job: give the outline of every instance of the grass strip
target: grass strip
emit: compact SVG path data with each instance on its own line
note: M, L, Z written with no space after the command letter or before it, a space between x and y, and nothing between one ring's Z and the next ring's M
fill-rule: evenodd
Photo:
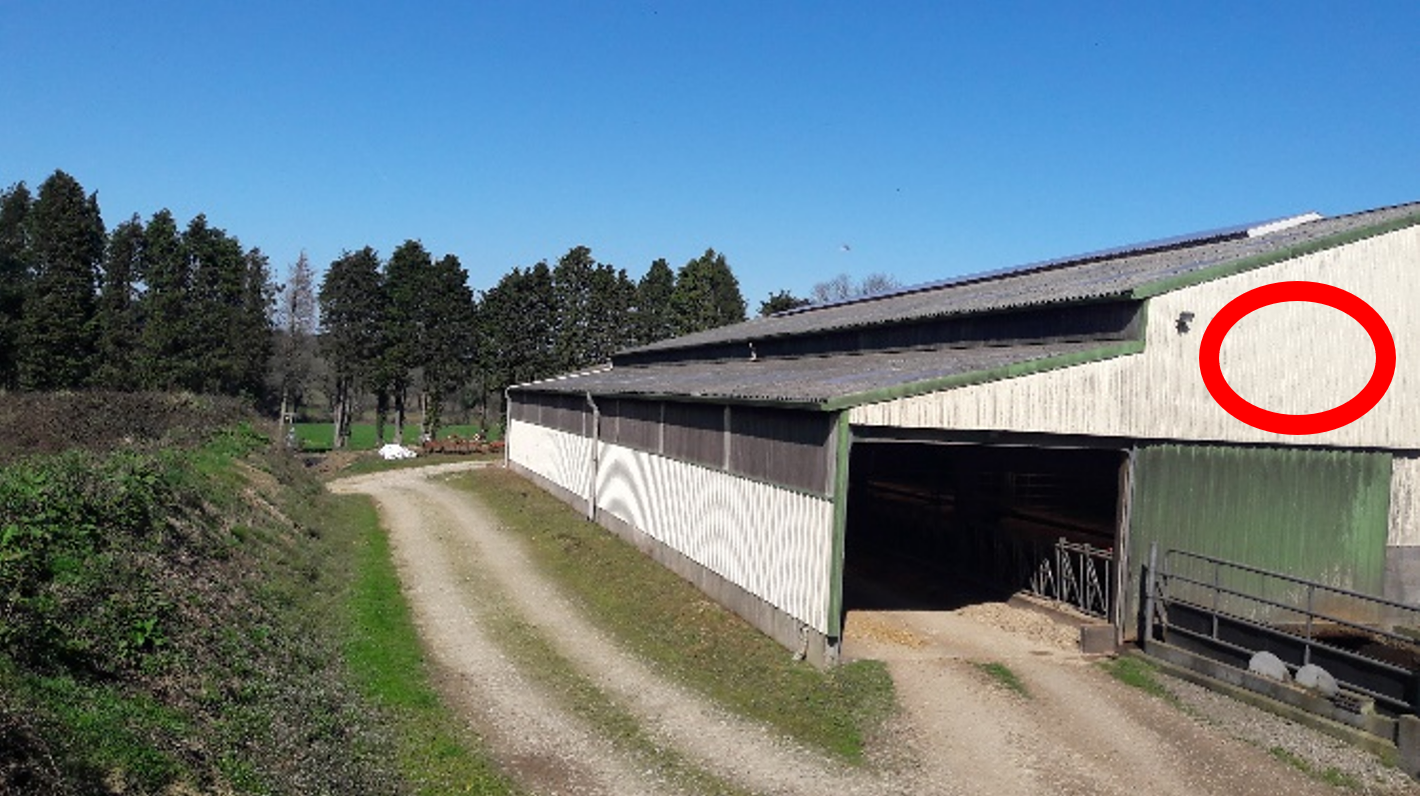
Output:
M972 662L974 666L998 685L1024 698L1029 698L1029 692L1020 677L1003 663L995 662Z
M1158 680L1156 668L1147 661L1135 656L1126 655L1112 660L1103 661L1099 665L1116 679L1125 684L1141 690L1150 695L1164 701L1185 713L1192 713L1182 701Z
M592 725L600 735L634 758L640 768L691 793L726 796L747 796L748 792L707 771L673 748L659 743L640 723L636 717L587 678L577 672L576 666L560 654L536 628L518 618L516 612L491 596L492 590L487 588L484 593L484 620L497 645L512 658L519 671L542 687L544 692L553 696L563 707Z
M497 770L438 697L430 683L420 643L391 558L389 543L369 498L348 495L334 502L338 516L331 521L358 529L354 557L354 578L349 602L351 627L345 647L347 661L365 696L392 716L402 773L420 795L449 793L506 794L518 792L513 783Z
M793 661L788 651L616 536L590 522L530 482L506 470L491 468L451 478L451 483L476 495L492 510L501 523L525 541L533 558L571 597L586 607L590 619L657 669L731 711L765 723L791 737L852 764L862 764L866 741L897 708L891 678L881 661L860 661L823 671L807 663Z

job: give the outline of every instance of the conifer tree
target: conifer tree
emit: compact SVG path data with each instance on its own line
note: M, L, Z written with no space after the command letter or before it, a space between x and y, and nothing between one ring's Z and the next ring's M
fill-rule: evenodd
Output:
M553 349L554 367L559 372L572 371L588 365L592 357L592 327L596 320L592 314L592 274L598 266L587 246L576 246L560 258L552 271L553 291L555 306L554 318L555 322Z
M590 319L588 330L587 358L579 367L586 367L609 362L615 352L636 345L637 337L633 310L636 294L636 285L629 278L624 269L617 269L609 264L601 264L591 273L588 312Z
M236 394L258 399L267 398L265 388L267 371L274 352L273 317L276 289L270 274L269 258L257 247L246 252L244 259L244 278L242 298L230 342L236 352L239 380Z
M425 345L426 326L429 319L428 302L432 294L433 262L430 254L418 240L407 240L394 251L385 266L384 283L387 303L384 316L384 348L382 354L381 383L393 403L396 442L402 442L407 412L407 400L415 369L421 365L421 352ZM428 399L421 393L421 405Z
M490 392L500 393L510 385L547 377L557 373L553 356L555 305L551 270L545 261L526 269L514 268L486 293L479 305L478 328L480 332L479 351Z
M677 325L677 334L687 334L744 321L746 306L737 281L723 254L708 249L702 256L686 263L677 274L676 285L671 304Z
M429 285L424 345L420 353L425 398L422 418L422 435L434 439L442 422L443 403L446 397L468 381L475 355L475 307L473 294L467 283L468 276L457 257L450 253L435 263Z
M331 264L322 281L318 297L321 322L320 348L327 359L331 374L336 428L334 446L343 449L347 444L358 390L371 384L376 378L383 343L382 338L384 300L379 257L369 246L356 253L346 252Z
M43 183L27 219L31 244L33 281L25 297L18 355L20 387L31 390L75 389L87 383L94 365L96 335L95 314L96 305L95 288L104 251L104 229L95 195L86 196L78 181L62 171L57 171Z
M245 357L241 347L249 342L240 339L243 331L242 314L246 299L246 258L239 242L224 231L209 224L204 214L199 214L190 223L183 236L184 249L188 255L191 272L189 306L192 311L187 328L191 369L185 386L194 392L233 395L242 393Z
M110 234L103 267L97 313L97 341L98 361L93 382L95 386L105 389L125 391L137 389L136 350L140 328L138 312L137 282L142 279L144 251L144 227L140 217L135 216L119 225Z
M22 311L26 290L31 278L30 260L31 256L27 220L32 202L31 195L25 183L21 182L0 193L0 390L18 388L18 355L20 339Z
M675 274L664 258L654 261L637 285L634 309L636 332L636 343L644 345L674 336L677 329L672 310L672 298L675 288Z
M766 317L779 313L801 308L812 303L809 299L802 299L785 290L781 290L770 295L768 299L761 301L758 312L759 316Z
M188 332L190 312L189 296L191 279L188 259L174 218L170 210L164 209L153 214L145 227L142 270L145 289L138 303L142 322L137 355L139 383L144 389L157 390L179 389L195 378L189 374L192 344Z
M608 361L614 352L635 343L637 336L631 313L636 291L624 271L596 261L587 247L578 245L561 258L552 272L555 322L553 355L555 370L563 372L577 370Z

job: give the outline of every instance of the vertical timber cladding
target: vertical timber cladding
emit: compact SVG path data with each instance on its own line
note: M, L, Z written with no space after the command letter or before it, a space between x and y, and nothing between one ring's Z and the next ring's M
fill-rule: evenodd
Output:
M1137 616L1140 567L1147 563L1150 542L1158 542L1161 560L1168 549L1180 549L1377 596L1383 594L1391 475L1391 454L1333 450L1168 444L1141 447L1136 453L1133 476L1129 549L1133 558L1127 617ZM1276 601L1305 605L1305 594L1280 593L1281 583L1254 575L1223 570L1221 586ZM1265 621L1295 622L1296 616L1263 616L1256 602L1236 601L1232 610L1248 618ZM1178 573L1211 583L1214 575L1211 565L1170 563Z
M1395 456L1392 461L1392 476L1389 530L1386 549L1385 598L1408 604L1420 604L1420 457L1409 454Z

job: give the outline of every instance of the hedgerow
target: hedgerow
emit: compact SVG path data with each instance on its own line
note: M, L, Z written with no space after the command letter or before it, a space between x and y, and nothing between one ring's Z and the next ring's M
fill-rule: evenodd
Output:
M206 442L212 434L251 419L251 405L236 398L175 393L86 391L66 393L0 393L0 461L77 449L92 453L119 450L153 450L176 447L191 448Z

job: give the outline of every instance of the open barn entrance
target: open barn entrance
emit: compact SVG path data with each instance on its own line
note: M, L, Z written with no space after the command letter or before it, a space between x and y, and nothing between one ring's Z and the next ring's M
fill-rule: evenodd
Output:
M1116 567L1121 554L1121 496L1126 454L1113 449L885 441L859 441L854 444L850 466L851 481L844 565L844 610L950 610L975 602L1001 601L1025 590L1118 625Z

